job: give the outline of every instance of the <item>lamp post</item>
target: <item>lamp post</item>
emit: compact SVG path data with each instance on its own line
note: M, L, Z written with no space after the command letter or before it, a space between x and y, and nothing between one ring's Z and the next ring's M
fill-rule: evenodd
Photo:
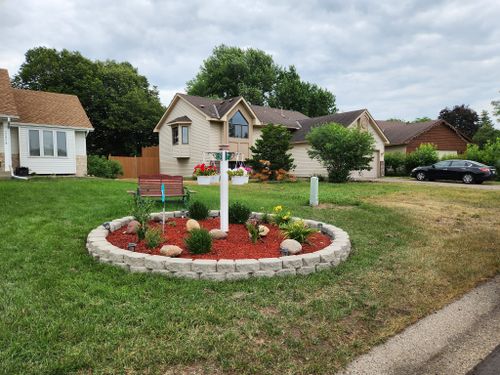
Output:
M220 169L220 229L225 232L228 232L229 228L228 209L228 190L229 180L227 172L228 172L228 153L229 145L225 144L219 146L221 154Z

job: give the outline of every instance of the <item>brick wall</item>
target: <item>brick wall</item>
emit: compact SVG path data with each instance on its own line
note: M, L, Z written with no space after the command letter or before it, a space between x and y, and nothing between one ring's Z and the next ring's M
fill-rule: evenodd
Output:
M86 156L78 155L76 157L76 176L82 177L87 175L87 158Z

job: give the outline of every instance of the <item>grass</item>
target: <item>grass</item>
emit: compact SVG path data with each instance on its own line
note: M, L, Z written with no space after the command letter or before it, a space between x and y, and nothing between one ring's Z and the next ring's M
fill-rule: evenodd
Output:
M328 221L350 232L354 251L349 260L333 270L300 277L240 281L223 283L169 279L154 275L131 274L93 261L85 251L85 238L89 231L102 222L129 214L127 191L134 188L134 183L93 179L37 179L29 181L0 181L0 342L0 373L13 374L104 373L155 373L176 374L205 373L294 374L331 373L341 368L356 356L424 316L448 303L481 282L497 274L500 269L500 192L391 183L320 184L321 207L312 209L306 205L309 187L306 183L286 184L251 184L231 188L230 196L248 204L255 210L270 210L277 204L286 205L297 216ZM195 196L213 208L219 207L217 186L194 186Z

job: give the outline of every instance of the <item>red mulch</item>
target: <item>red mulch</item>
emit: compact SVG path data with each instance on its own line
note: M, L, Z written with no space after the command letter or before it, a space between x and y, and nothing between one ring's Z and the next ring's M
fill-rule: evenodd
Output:
M193 255L188 252L184 243L184 239L187 235L186 226L187 219L179 218L173 218L168 220L165 226L165 241L158 247L154 249L148 249L143 241L139 242L136 248L136 252L159 255L161 247L166 244L175 245L180 247L184 250L180 258L207 259L255 259L281 256L279 246L284 238L278 227L270 224L266 224L270 230L269 234L254 244L250 240L245 226L240 224L230 224L228 238L221 240L213 240L211 253L200 255ZM114 245L123 249L127 249L128 243L133 242L137 243L137 234L125 234L126 225L118 230L117 230L107 236L107 240ZM331 243L330 237L321 233L315 233L309 237L309 244L303 244L302 253L309 253L317 251L327 246ZM219 218L210 218L199 221L201 227L208 230L220 227ZM150 222L150 226L156 226L161 227L161 224L154 222Z

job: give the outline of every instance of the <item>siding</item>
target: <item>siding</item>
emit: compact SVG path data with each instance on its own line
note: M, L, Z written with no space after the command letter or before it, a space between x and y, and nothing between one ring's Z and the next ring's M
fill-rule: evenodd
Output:
M19 137L20 165L23 167L28 167L30 171L39 174L76 174L75 143L75 131L67 128L55 129L52 127L23 127L19 127ZM28 132L30 129L37 130L52 130L63 131L66 133L67 147L67 157L33 157L29 156L29 151Z
M434 127L428 131L422 134L410 142L407 147L407 153L413 152L416 149L423 143L431 143L436 145L438 151L454 151L458 153L464 153L468 144L463 139L456 134L457 133L445 125L441 124Z
M19 133L18 128L12 127L11 128L11 153L14 154L19 154Z
M326 177L328 174L325 168L323 168L319 161L310 158L307 153L309 146L307 143L303 143L299 144L294 144L294 147L290 151L294 160L294 164L296 164L296 169L292 172L298 177L307 177L315 175L321 175Z
M86 132L80 131L76 131L75 134L75 154L79 156L85 156L87 155L86 148Z

